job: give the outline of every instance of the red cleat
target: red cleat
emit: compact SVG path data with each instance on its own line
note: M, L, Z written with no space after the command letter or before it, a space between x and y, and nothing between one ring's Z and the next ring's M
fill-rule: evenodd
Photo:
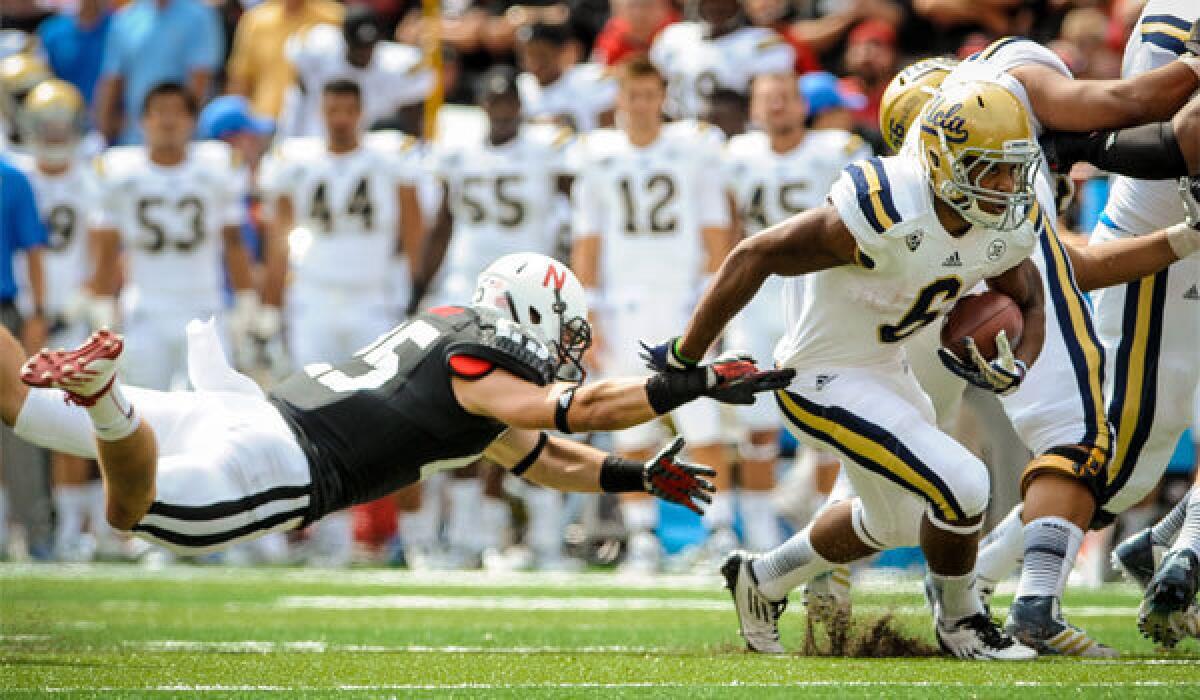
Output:
M20 372L23 383L36 388L56 388L64 391L68 402L85 407L93 406L111 387L116 375L117 361L123 349L123 337L107 329L94 332L81 346L73 350L41 350L27 361Z

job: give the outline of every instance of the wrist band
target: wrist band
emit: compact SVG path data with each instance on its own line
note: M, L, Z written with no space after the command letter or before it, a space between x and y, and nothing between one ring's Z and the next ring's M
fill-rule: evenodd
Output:
M603 461L599 477L600 488L605 492L612 493L635 492L647 492L644 474L645 468L643 464L612 455L608 455Z
M518 464L511 468L510 472L516 476L520 476L530 468L537 460L544 449L548 441L547 433L542 432L540 435L537 443L533 450L522 459Z
M555 415L554 417L556 429L560 432L567 434L572 433L568 421L568 412L575 396L576 387L571 387L560 394L556 403Z

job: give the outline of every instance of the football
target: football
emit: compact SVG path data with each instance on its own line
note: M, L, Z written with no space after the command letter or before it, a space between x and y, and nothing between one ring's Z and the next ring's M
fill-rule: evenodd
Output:
M966 358L966 337L973 338L982 356L989 361L997 357L996 336L1001 330L1006 331L1010 346L1014 347L1019 343L1023 329L1023 316L1017 304L1008 295L990 290L982 293L966 296L958 301L947 315L941 334L941 344L961 359Z

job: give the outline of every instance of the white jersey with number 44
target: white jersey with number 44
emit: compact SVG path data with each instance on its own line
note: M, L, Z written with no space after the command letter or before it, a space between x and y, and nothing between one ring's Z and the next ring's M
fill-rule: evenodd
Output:
M581 137L573 161L578 173L573 194L575 214L574 231L577 237L601 235L600 282L608 296L617 291L652 287L663 293L694 294L703 274L704 250L701 232L706 227L726 227L729 223L728 205L721 177L721 134L715 127L692 121L665 124L656 140L643 148L635 147L621 129L599 129Z
M245 171L236 163L232 149L224 142L208 141L190 143L184 162L170 167L152 163L144 146L115 147L97 159L103 207L95 211L94 226L119 230L128 263L129 282L149 298L170 297L191 308L220 309L222 237L223 227L241 225L245 209Z
M415 140L397 132L372 132L364 135L358 148L345 154L330 153L323 139L300 138L286 140L272 151L264 161L259 174L260 189L272 201L285 196L291 201L295 226L309 233L308 243L302 250L296 245L294 267L297 278L310 282L382 288L390 272L389 262L396 250L400 216L398 188L405 185L414 185L420 174L420 153Z

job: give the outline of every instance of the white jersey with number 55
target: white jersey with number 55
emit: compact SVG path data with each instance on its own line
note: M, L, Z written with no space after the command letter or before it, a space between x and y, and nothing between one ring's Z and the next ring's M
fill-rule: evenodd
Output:
M1028 257L1047 221L1038 206L1033 207L1028 218L1014 231L1000 231L977 226L954 238L940 224L934 206L933 193L925 166L917 156L902 155L886 158L873 158L848 165L828 196L858 245L858 262L787 280L785 296L789 332L775 352L778 364L803 370L884 365L898 362L908 340L947 311L958 297L986 279L1000 275Z
M295 226L309 232L309 243L293 262L296 276L310 282L382 288L388 278L391 260L396 250L400 216L399 187L414 184L420 173L420 153L415 140L397 132L372 132L365 135L359 147L347 153L330 154L324 139L304 138L290 139L277 146L263 162L258 177L260 189L270 201L286 196L291 203Z
M601 128L581 138L573 161L578 171L572 199L575 211L574 231L576 237L601 236L600 283L608 295L616 290L653 287L661 292L694 294L704 271L705 253L701 233L707 227L728 227L729 219L728 205L721 177L721 135L716 128L689 120L664 125L656 141L641 149L633 145L622 130Z
M97 210L92 223L97 227L119 230L128 263L129 281L140 290L186 301L188 308L220 308L222 233L223 227L240 225L244 216L245 171L236 163L230 146L222 142L208 141L191 143L184 161L171 167L154 164L143 146L109 148L97 161L103 207Z

